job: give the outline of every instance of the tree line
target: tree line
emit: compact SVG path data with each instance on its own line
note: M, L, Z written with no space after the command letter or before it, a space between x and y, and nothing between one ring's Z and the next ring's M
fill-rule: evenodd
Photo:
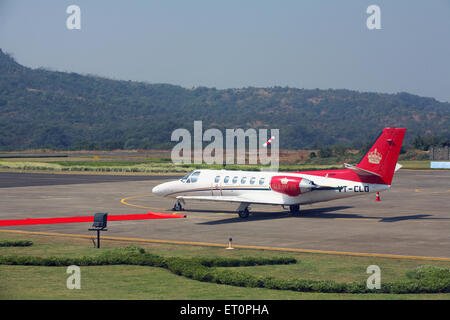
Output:
M424 148L434 142L433 137L450 138L450 104L406 93L388 94L342 90L303 89L277 86L265 88L252 87L220 90L206 87L188 88L167 84L153 84L142 82L113 80L90 75L27 68L19 64L10 56L0 51L0 151L42 148L69 150L126 149L169 149L176 143L170 141L172 131L180 127L192 131L194 120L203 120L204 130L215 127L223 132L228 128L280 129L280 149L317 149L329 146L347 146L354 149L361 149L366 142L373 140L385 126L407 127L406 143L411 144L418 135L424 140ZM336 147L333 153L343 152ZM323 149L322 155L326 155L327 150Z

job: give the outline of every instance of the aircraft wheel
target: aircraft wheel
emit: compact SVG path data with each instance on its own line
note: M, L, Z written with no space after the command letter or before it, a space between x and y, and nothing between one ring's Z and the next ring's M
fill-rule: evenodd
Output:
M184 210L180 202L178 200L174 205L173 209L171 210L176 211L182 211Z
M240 218L248 218L249 216L249 210L246 208L245 210L241 211L238 212Z
M294 215L295 214L299 214L300 210L300 205L290 205L289 208L290 209L290 213Z

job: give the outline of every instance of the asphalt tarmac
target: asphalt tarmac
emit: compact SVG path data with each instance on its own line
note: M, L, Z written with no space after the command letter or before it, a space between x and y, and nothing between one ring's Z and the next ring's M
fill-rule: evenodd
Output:
M0 188L22 187L27 186L51 186L55 185L78 184L94 183L111 182L159 180L162 177L156 176L110 175L97 175L89 174L91 175L75 174L52 174L30 173L20 174L12 172L0 172ZM167 176L168 179L172 178L176 180L177 176Z
M302 206L300 215L293 216L278 206L252 205L249 219L240 219L235 212L237 204L192 201L186 203L185 219L110 221L105 236L187 242L196 242L226 245L230 236L236 245L297 249L450 258L450 171L438 171L400 170L394 178L391 190L381 193L381 201L376 203L374 194ZM157 184L177 177L136 176L76 175L57 175L18 173L0 173L0 219L51 218L58 217L91 216L97 212L107 212L111 214L130 214L152 212L172 213L173 199L154 196L150 191ZM84 235L91 235L89 223L56 224L6 227L0 229Z

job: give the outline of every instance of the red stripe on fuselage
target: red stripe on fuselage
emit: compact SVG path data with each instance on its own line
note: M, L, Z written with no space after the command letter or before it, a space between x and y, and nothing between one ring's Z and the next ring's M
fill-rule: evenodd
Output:
M348 169L336 169L332 170L323 170L311 171L291 172L289 173L310 175L330 178L337 179L346 180L354 182L368 183L377 184L386 184L380 177L373 175L359 175L352 171Z

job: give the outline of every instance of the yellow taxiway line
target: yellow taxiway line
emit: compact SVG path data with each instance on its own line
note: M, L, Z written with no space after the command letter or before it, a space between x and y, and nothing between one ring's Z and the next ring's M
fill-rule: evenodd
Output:
M434 192L422 192L421 189L415 189L416 194L417 193L428 194L443 194L450 193L450 189L446 191Z
M438 257L413 256L389 254L370 253L350 252L339 251L317 250L308 249L286 248L258 246L243 245L233 245L234 248L262 250L279 251L303 253L310 253L327 254L338 255L353 256L372 257L385 258L406 259L450 262L450 258ZM223 244L199 242L176 241L152 239L130 238L102 236L102 240L108 240L132 242L160 243L165 244L173 244L190 245L216 247L228 247L228 244ZM55 236L61 237L84 238L90 239L94 237L90 235L67 234L55 233L37 232L14 230L0 230L1 232L36 235Z
M159 208L144 206L132 204L127 202L128 199L131 199L143 197L147 197L151 194L146 194L142 195L137 195L123 198L120 202L125 205L141 208L153 210L162 210L166 211L168 209L163 208ZM172 212L172 214L182 213L179 211L175 212Z
M126 197L120 200L122 201L119 201L123 204L130 206L141 208L149 209L166 210L166 209L161 208L157 208L145 206L138 205L132 204L127 202L127 200L132 199L143 197L147 197L152 195L149 194L144 194L142 195L138 195Z

